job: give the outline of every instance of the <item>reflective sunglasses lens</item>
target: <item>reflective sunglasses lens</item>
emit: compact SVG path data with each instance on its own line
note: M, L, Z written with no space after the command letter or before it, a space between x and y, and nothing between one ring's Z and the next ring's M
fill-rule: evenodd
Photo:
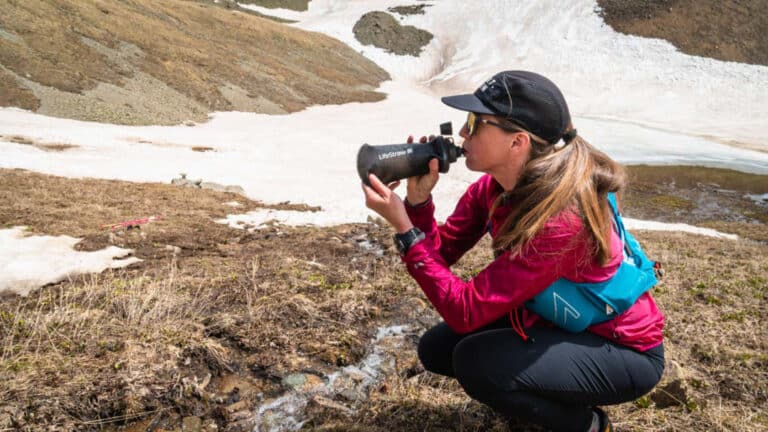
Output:
M468 135L473 136L476 129L476 123L477 119L476 115L472 112L469 112L467 116L467 121Z

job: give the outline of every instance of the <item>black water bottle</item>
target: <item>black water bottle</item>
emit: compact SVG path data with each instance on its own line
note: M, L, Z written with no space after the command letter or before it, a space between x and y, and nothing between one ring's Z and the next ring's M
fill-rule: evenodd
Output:
M424 144L399 144L372 146L365 143L360 149L357 156L357 167L359 176L365 184L369 185L368 174L373 173L385 184L398 180L410 177L423 175L429 172L429 161L434 158L438 159L440 173L448 172L450 164L456 161L458 157L463 156L463 149L455 145L451 137L452 131L451 122L440 124L441 135Z

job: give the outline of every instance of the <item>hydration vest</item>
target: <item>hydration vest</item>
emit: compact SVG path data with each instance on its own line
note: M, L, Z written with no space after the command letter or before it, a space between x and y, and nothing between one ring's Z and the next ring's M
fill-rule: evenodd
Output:
M527 308L569 332L580 332L592 325L611 320L631 307L640 296L657 283L655 270L659 265L646 257L636 239L625 229L616 204L615 195L609 192L608 198L612 211L614 222L614 229L621 238L623 245L622 251L623 259L616 273L608 280L596 283L574 282L563 278L559 279L525 304Z

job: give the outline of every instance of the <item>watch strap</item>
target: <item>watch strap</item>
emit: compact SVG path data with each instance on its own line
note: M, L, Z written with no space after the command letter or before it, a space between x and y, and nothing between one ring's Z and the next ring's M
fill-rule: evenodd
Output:
M397 249L400 255L405 255L412 246L425 239L426 235L417 227L414 227L409 230L403 233L398 233L394 235L394 242Z

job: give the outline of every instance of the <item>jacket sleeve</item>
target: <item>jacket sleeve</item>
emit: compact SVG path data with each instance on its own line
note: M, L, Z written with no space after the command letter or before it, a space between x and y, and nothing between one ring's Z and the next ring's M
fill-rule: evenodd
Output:
M457 261L482 238L486 231L488 215L487 211L484 207L479 183L474 183L467 190L459 201L451 216L449 216L444 224L438 226L434 218L434 204L431 198L424 204L417 206L406 205L406 210L413 224L424 232L448 267Z
M465 281L451 272L446 261L441 255L433 238L428 238L414 245L403 258L409 273L416 280L427 297L451 329L459 334L471 332L496 320L533 297L563 275L573 272L578 264L578 256L585 254L581 221L575 215L571 217L556 217L547 224L518 257L510 258L509 252L500 255L471 280Z

